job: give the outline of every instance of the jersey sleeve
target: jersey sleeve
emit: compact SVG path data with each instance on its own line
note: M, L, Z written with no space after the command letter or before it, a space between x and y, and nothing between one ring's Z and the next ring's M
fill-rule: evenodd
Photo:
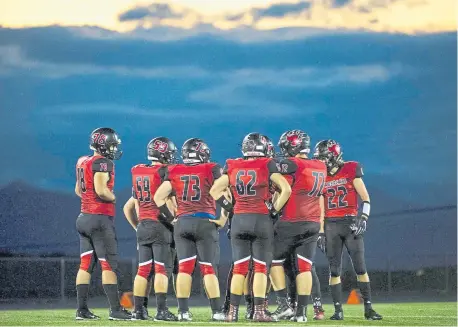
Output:
M114 169L114 165L112 161L106 158L101 158L94 160L94 161L92 165L92 171L95 172L112 172Z
M222 173L223 174L227 175L228 173L228 162L227 160L223 168Z
M162 182L169 180L168 171L167 167L166 166L162 166L164 167L161 167L158 171L161 181Z
M358 162L356 165L355 174L355 178L360 178L364 176L363 170L361 165Z
M223 170L219 164L215 164L212 168L212 175L214 180L216 180L222 176L222 174Z
M275 160L269 160L268 164L267 165L268 170L269 174L269 175L275 173L280 173L280 168L279 166Z
M137 199L137 193L135 191L134 187L132 187L132 197L135 199Z
M298 168L297 164L291 160L287 159L285 159L278 163L277 165L280 173L286 175L290 175L296 172Z

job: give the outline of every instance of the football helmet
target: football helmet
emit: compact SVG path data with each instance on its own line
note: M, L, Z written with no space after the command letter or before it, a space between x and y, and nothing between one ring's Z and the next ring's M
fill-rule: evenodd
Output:
M148 160L155 161L165 164L170 164L176 162L175 156L177 149L175 145L171 140L166 137L156 137L149 142L147 146L147 156Z
M244 137L242 144L242 152L244 157L264 157L268 156L269 147L268 144L268 139L263 135L259 133L250 133Z
M310 151L310 138L308 134L300 130L291 130L282 134L278 143L278 145L283 155L287 157L293 157L299 154L308 154Z
M123 152L121 150L121 140L117 133L113 129L104 127L102 128L98 128L93 131L90 136L90 149L111 160L119 160L121 157Z
M193 138L186 140L182 147L181 154L184 164L201 163L207 163L210 161L211 153L210 149L206 143L202 139L198 138Z
M264 135L267 141L267 157L272 158L276 157L275 156L275 148L273 143L270 138Z
M322 140L315 145L314 154L314 158L323 161L326 165L329 173L334 167L340 167L344 162L342 157L343 153L339 144L335 140L330 139L326 140Z

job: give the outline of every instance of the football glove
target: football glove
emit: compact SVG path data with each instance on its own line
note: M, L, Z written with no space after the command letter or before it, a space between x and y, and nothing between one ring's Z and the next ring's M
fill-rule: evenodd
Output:
M363 214L362 214L357 217L356 217L355 221L350 227L355 235L356 236L363 235L366 230L367 226L367 215Z
M326 238L324 233L319 233L317 241L317 247L324 253L326 253Z
M229 227L226 232L226 234L229 240L231 239L231 230Z
M270 213L271 218L275 220L278 219L279 213L280 212L276 211L272 202L265 200L265 204Z

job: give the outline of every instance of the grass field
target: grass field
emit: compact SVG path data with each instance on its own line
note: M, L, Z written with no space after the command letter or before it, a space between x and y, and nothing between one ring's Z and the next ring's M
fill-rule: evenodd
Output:
M381 321L367 321L363 318L362 305L348 305L344 307L345 321L337 323L327 319L322 321L312 321L312 309L309 307L309 320L308 325L343 326L451 326L457 326L457 303L450 302L446 303L413 303L377 304L374 308L385 318ZM125 321L112 322L108 320L108 309L93 309L96 314L102 316L101 320L95 322L74 320L75 310L22 310L0 311L0 325L5 326L106 326L130 325L135 326L160 325L160 323L149 321L135 322ZM162 325L181 325L199 326L217 326L222 325L227 326L236 325L241 326L249 324L260 326L272 324L249 323L242 319L236 324L209 322L210 309L206 307L191 308L194 322L187 323L166 323ZM278 326L296 325L287 321L283 321L274 324ZM332 314L333 310L328 304L325 308L327 318ZM171 308L172 312L176 312L176 308ZM244 315L244 310L240 313Z

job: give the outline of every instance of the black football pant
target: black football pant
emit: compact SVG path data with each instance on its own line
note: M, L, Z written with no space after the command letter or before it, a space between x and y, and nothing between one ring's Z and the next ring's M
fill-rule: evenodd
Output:
M349 226L354 222L354 218L349 217L347 218L334 219L332 220L326 219L325 222L326 250L326 255L329 261L331 277L338 277L341 275L343 247L346 248L350 257L356 274L358 275L362 275L366 273L366 266L364 256L364 244L363 235L355 236Z

